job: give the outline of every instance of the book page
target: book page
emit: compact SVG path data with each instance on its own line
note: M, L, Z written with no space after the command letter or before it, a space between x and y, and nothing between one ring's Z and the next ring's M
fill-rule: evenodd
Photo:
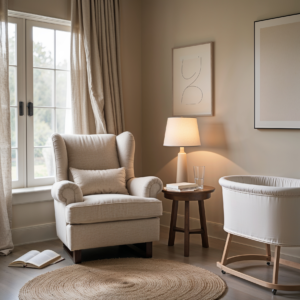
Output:
M10 264L12 264L16 262L25 262L25 263L31 259L39 254L40 254L40 252L36 250L32 250L28 252L22 256L15 260Z
M60 257L60 255L55 252L51 250L45 250L32 258L26 262L29 264L32 264L37 266L39 267L43 265L49 261L55 258L56 257Z

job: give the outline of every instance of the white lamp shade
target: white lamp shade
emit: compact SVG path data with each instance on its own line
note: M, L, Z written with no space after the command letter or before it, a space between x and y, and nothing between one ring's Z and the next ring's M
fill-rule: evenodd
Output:
M181 147L190 146L201 146L197 120L196 118L168 118L167 123L165 134L164 142L164 146L177 146Z

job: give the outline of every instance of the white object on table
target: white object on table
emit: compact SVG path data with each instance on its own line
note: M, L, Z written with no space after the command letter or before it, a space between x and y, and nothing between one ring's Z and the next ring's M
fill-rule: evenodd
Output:
M177 173L176 182L184 182L188 181L187 170L187 163L186 154L184 151L184 147L189 146L201 146L198 127L197 118L178 118L174 117L172 118L168 118L166 128L164 142L163 146L171 146L176 147L174 146L180 147L180 151L178 154L177 169Z

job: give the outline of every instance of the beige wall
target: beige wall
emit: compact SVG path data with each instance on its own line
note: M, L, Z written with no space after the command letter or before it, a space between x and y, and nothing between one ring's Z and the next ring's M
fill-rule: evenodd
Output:
M143 175L158 175L165 184L175 181L178 148L162 147L167 118L172 116L172 48L211 41L215 43L215 113L213 117L198 117L198 122L202 146L187 148L189 181L193 182L192 165L206 165L205 184L217 187L210 200L206 201L207 219L211 222L221 225L223 221L222 195L218 180L221 176L235 174L258 174L300 178L300 130L254 130L254 21L286 15L300 12L300 0L245 0L144 0L142 7L142 47L143 151ZM161 197L165 211L170 213L171 203ZM191 212L192 217L199 218L195 205ZM168 224L170 218L163 218L163 223Z

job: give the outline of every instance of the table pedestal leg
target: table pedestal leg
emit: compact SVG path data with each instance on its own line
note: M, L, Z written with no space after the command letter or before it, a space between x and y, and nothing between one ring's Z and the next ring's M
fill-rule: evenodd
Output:
M201 237L202 239L202 247L207 248L209 247L208 237L207 230L206 219L205 212L204 201L198 201L199 211L200 219L200 223L202 231Z
M174 245L175 235L175 230L174 230L176 226L177 215L178 209L178 201L173 200L172 209L170 225L170 229L169 236L168 246L172 246Z
M187 257L189 256L189 245L190 241L189 239L190 235L189 224L189 201L185 201L185 218L184 235L184 256Z

